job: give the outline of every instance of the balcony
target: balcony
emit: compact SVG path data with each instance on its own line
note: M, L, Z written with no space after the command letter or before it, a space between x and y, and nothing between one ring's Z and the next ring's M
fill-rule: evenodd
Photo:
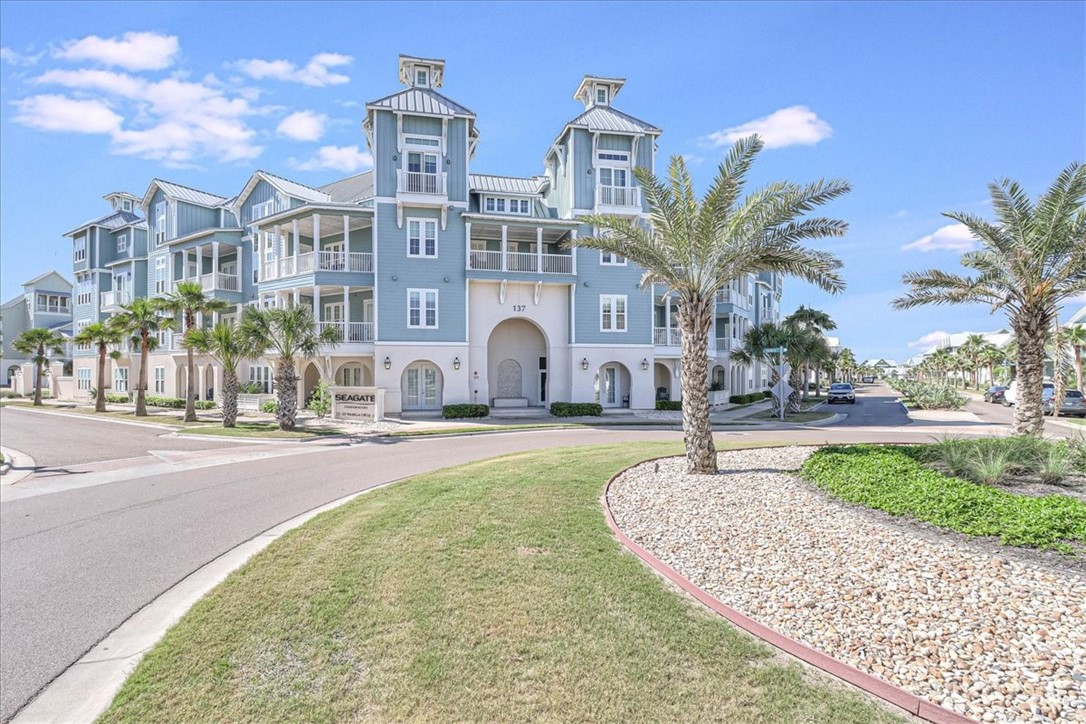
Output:
M373 253L362 252L321 251L300 254L296 257L288 256L275 260L267 261L262 264L260 279L264 281L279 278L311 273L316 271L325 272L373 273Z
M66 305L42 304L37 304L35 308L36 311L42 313L51 313L68 314L70 311L70 307Z
M677 348L681 347L682 336L680 328L653 327L653 344L657 347L666 347ZM715 337L708 337L708 349L712 351L717 349L720 340Z
M326 328L335 330L338 341L342 343L372 343L374 339L374 322L354 322L330 321L317 323L317 332L323 332Z
M740 345L739 340L729 337L716 337L716 350L722 352L737 349Z
M723 289L716 292L716 302L719 304L731 304L736 307L742 309L750 309L750 304L746 295L731 289Z
M435 173L413 172L397 169L397 192L401 194L436 196L447 196L447 173Z
M224 291L237 292L241 291L240 278L235 274L220 273L216 274L206 274L196 277L174 281L173 288L176 291L178 285L182 282L195 282L199 284L204 291Z
M468 258L468 270L483 271L559 274L573 274L573 256L560 254L537 254L529 252L507 252L503 255L501 251L472 249Z
M132 297L131 292L124 290L119 291L109 291L101 293L100 302L100 307L101 311L118 311L122 305L131 301Z
M596 212L601 213L607 213L623 215L634 214L640 214L642 210L640 187L622 187L599 185L596 188Z

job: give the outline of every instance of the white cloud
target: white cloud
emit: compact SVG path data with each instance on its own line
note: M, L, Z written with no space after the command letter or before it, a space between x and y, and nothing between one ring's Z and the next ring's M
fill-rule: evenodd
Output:
M956 223L943 226L932 233L900 247L901 251L917 251L926 252L940 250L967 251L974 249L974 240L968 228L964 224Z
M282 119L276 129L278 135L294 140L303 141L318 141L324 133L326 124L328 119L326 115L306 110L293 113Z
M161 70L172 65L179 50L178 37L154 32L127 32L122 37L104 39L94 35L64 43L61 48L54 52L54 57L75 61L94 61L105 65L118 66L132 71L149 70Z
M291 165L300 170L313 170L328 169L350 173L372 167L373 159L370 153L360 150L357 145L347 146L334 146L330 145L321 147L315 156L303 162L291 159Z
M918 348L928 349L950 336L949 332L941 331L932 332L908 343L909 349Z
M146 85L145 80L123 73L105 70L79 69L81 70L50 70L33 79L34 84L51 84L90 91L96 90L129 98L138 98Z
M113 133L119 130L123 118L112 110L106 103L94 99L80 100L60 95L44 94L13 101L18 111L15 120L24 125L42 130L93 134L106 133Z
M703 141L706 145L714 147L731 145L738 140L756 133L760 136L768 149L781 148L793 145L814 145L832 135L832 128L828 123L818 117L816 113L805 106L798 105L778 110L764 117L753 120L740 125L709 134Z
M348 65L354 60L351 56L334 53L320 53L312 57L305 66L301 67L287 60L275 60L247 59L238 61L233 67L248 76L258 80L270 78L287 82L295 82L310 86L320 87L347 83L350 79L348 75L332 72L330 68Z
M33 65L42 57L42 53L34 55L22 54L9 47L2 47L0 50L0 61L15 65L24 65L28 66Z
M698 166L705 162L705 157L695 154L683 154L682 157L685 162L688 166Z

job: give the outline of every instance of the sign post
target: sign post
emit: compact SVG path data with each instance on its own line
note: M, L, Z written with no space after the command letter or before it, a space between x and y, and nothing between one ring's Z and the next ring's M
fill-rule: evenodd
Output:
M384 414L384 388L370 387L343 387L338 386L329 388L332 399L332 419L352 422L371 422L383 420Z

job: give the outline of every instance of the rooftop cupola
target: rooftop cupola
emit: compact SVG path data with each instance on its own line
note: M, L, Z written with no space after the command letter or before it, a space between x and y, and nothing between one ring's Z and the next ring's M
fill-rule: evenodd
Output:
M115 191L103 197L111 206L114 211L122 211L131 212L138 208L141 202L141 199L127 192Z
M583 103L586 109L595 106L608 106L612 105L614 97L618 94L626 80L621 78L611 78L585 75L573 97Z
M445 61L441 59L426 59L400 54L399 59L399 76L400 82L410 87L431 88L438 88L442 86Z

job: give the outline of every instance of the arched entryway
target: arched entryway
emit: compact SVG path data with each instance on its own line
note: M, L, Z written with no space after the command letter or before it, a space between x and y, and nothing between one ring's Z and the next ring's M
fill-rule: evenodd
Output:
M401 381L401 408L406 411L417 410L440 410L442 406L443 388L443 377L439 368L430 361L420 360L412 363L404 370Z
M629 407L630 381L630 373L624 365L618 362L608 362L600 366L594 381L596 400L603 408L610 408Z
M654 387L655 399L672 399L672 382L673 376L671 370L664 364L657 361L654 365Z
M176 369L175 375L176 381L175 396L179 398L187 398L187 373L188 371L187 364L179 364ZM149 389L153 389L153 383L149 383L152 385Z
M216 392L215 387L214 364L207 364L204 368L202 389L198 391L200 399L213 400Z
M302 377L303 387L303 402L306 406L314 393L321 378L319 367L316 363L311 361L306 366Z
M364 386L372 386L374 383L374 377L371 365L365 362L355 360L351 360L342 364L336 371L335 376L335 384L341 386L359 387Z
M14 383L14 379L18 373L19 369L19 365L12 365L7 369L6 376L6 380L5 385L10 388Z
M713 367L710 377L710 386L720 390L728 389L728 376L726 368L720 365L718 365Z
M537 406L546 405L548 400L547 379L547 343L543 331L530 320L519 318L505 320L496 326L489 337L487 351L487 372L491 404L497 405L494 400L503 400L506 406Z

